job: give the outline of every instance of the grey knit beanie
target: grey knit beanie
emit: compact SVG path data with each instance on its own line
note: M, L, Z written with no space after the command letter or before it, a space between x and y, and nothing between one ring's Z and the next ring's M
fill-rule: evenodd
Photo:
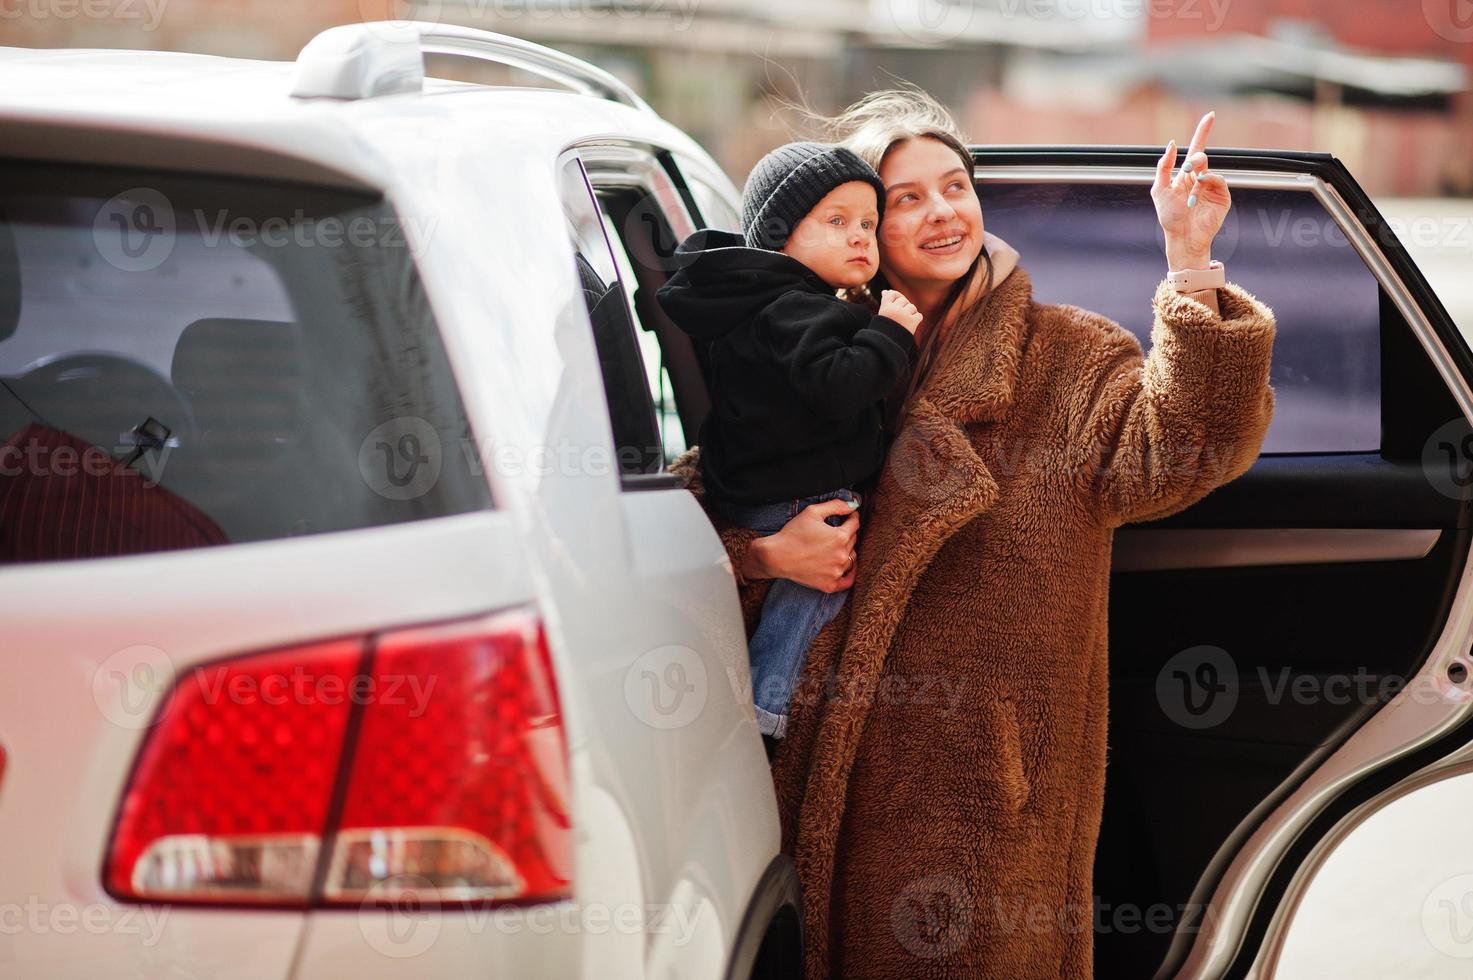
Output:
M884 186L875 170L852 151L844 147L814 142L794 142L775 149L762 158L750 172L743 191L742 214L743 236L748 247L780 250L797 225L834 188L851 181L865 181L875 188L879 215L883 216Z

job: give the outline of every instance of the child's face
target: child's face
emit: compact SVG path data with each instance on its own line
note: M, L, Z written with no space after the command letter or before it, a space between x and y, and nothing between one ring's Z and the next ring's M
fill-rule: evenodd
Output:
M849 181L831 190L798 224L780 251L805 265L832 287L853 288L868 282L876 273L878 266L877 234L878 214L876 193L872 185L863 181Z

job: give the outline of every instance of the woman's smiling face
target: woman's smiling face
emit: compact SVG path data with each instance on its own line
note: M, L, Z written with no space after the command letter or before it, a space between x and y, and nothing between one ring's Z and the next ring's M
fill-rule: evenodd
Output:
M886 207L880 231L881 267L896 288L948 285L965 275L982 250L984 226L981 206L972 184L972 175L952 148L930 137L913 137L890 148L878 169L886 190Z

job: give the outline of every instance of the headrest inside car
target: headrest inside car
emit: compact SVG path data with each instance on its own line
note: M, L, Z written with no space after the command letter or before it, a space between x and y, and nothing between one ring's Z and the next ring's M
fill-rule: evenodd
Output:
M171 372L173 384L191 399L224 395L259 397L293 391L301 380L302 371L299 326L292 322L219 318L208 318L192 322L182 333L175 350Z

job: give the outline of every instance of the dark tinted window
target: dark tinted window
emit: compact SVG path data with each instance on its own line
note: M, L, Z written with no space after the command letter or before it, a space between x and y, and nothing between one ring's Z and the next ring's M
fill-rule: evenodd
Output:
M637 328L638 351L656 418L665 464L673 462L688 446L658 331L662 314L654 298L649 276L657 276L662 284L669 271L659 250L662 246L672 256L676 244L657 199L643 188L600 189L598 197L606 235L612 249L621 282L630 284L634 291L629 303ZM639 275L640 264L646 267L646 276ZM642 242L631 236L643 236Z
M80 558L269 539L388 524L463 512L489 505L488 492L460 450L472 437L403 230L382 200L322 189L206 179L0 164L0 561Z
M1229 277L1275 310L1278 326L1270 379L1276 391L1276 411L1262 450L1267 453L1374 452L1380 449L1380 309L1378 284L1329 214L1311 194L1293 191L1234 188L1232 210L1214 245L1214 256L1228 265ZM981 185L986 227L1018 248L1039 300L1077 305L1104 314L1136 333L1149 350L1151 324L1150 297L1166 271L1160 231L1146 186L985 181Z
M576 252L576 270L587 307L598 353L620 475L625 478L658 473L662 468L663 448L632 318L625 281L631 281L624 254L614 252L606 235L604 219L580 159L571 156L564 161L559 172L560 190L570 235ZM627 268L621 269L617 262L625 260Z

